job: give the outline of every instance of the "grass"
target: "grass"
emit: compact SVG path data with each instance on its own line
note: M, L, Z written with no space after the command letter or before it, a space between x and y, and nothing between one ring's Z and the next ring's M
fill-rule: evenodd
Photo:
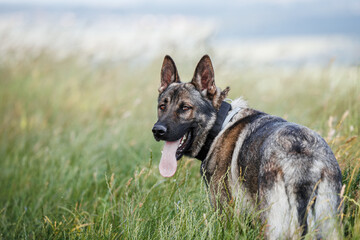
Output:
M79 61L75 56L60 60L45 52L37 56L14 62L2 56L0 70L0 239L235 239L263 239L263 227L259 221L259 212L253 212L245 216L233 214L232 210L221 214L212 209L199 172L200 162L192 159L183 159L175 176L169 179L163 179L157 171L162 143L157 143L152 137L151 128L156 119L156 101L161 59L145 66L109 63L93 64ZM343 173L343 181L346 185L342 225L345 239L360 239L360 143L359 139L360 117L360 68L328 66L312 69L308 67L290 68L271 67L231 69L215 62L217 83L220 87L231 86L230 97L244 96L253 107L307 126L321 133L331 146L337 158ZM180 73L184 80L190 79L196 60L183 68L179 63Z

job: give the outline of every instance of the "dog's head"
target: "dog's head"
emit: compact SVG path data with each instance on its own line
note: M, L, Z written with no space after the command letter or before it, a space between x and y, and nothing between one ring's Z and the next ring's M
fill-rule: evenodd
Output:
M208 132L213 125L216 119L216 114L223 100L227 95L229 88L222 91L215 86L214 71L209 56L205 55L199 62L195 70L192 81L187 83L181 83L179 75L175 63L169 56L165 56L161 71L161 84L159 89L158 106L158 120L152 129L154 136L157 141L163 140L165 143L160 164L160 172L163 176L170 177L176 172L176 160L179 160L184 154L193 157L197 155L205 141Z

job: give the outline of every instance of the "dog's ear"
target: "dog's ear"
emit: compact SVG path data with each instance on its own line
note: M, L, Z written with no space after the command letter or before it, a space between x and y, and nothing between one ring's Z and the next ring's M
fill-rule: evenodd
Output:
M166 55L164 59L163 64L161 70L161 85L159 89L158 88L159 93L162 93L171 83L176 82L180 82L180 80L175 63L174 62L170 56Z
M210 58L207 54L201 58L195 70L192 82L199 91L206 94L211 100L216 93L217 89L215 84L214 71ZM206 92L203 91L206 90Z

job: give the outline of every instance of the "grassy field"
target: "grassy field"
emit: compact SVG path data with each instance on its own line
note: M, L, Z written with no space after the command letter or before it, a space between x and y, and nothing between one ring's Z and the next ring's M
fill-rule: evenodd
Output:
M156 119L156 102L162 58L148 65L103 63L99 64L82 62L75 57L58 60L45 53L14 62L2 55L0 63L0 239L235 239L263 239L263 227L260 223L257 212L244 216L232 215L230 211L220 214L212 210L199 172L200 162L192 159L183 159L175 176L169 179L161 178L158 167L162 145L152 138L151 128ZM294 68L267 67L255 68L230 69L225 63L217 63L214 56L217 84L221 87L231 86L230 97L244 96L252 107L307 126L321 133L333 149L343 173L343 183L346 184L342 225L345 239L360 239L360 143L359 139L360 119L360 67L338 67L330 65L319 68L302 67ZM178 64L181 77L185 81L190 79L197 60L194 56L194 61Z

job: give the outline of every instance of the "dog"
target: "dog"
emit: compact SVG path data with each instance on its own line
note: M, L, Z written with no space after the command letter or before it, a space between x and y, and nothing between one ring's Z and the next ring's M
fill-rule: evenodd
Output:
M178 160L184 155L201 160L201 173L207 184L212 205L216 208L222 209L225 204L234 199L241 199L241 209L261 208L261 220L265 227L265 238L270 239L297 239L303 237L310 231L318 238L339 239L340 235L338 216L340 211L342 180L341 171L332 150L321 136L308 128L248 107L246 102L241 97L230 104L225 100L230 88L222 90L215 85L214 70L209 55L204 55L197 65L191 82L182 83L175 64L170 56L165 56L161 70L161 81L158 99L158 119L152 129L155 140L165 142L158 169L163 177L170 177L175 174Z

